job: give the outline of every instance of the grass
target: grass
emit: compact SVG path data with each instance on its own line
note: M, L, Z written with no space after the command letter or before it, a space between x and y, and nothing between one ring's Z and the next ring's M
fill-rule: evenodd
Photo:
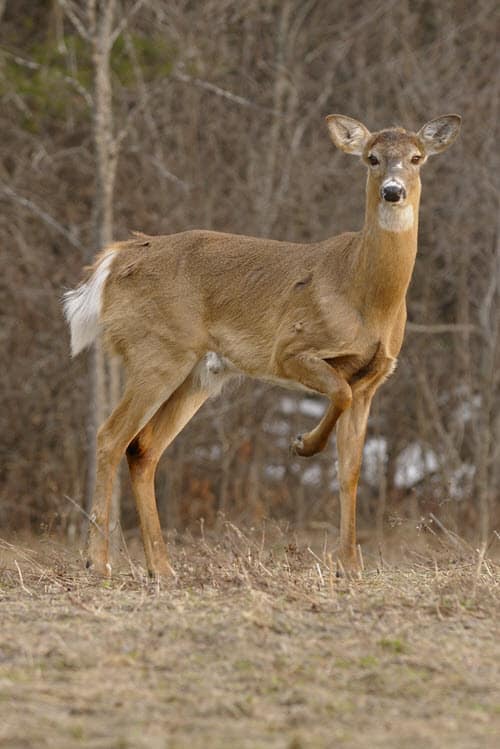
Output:
M500 728L499 567L490 557L465 547L420 548L378 568L369 556L363 581L336 579L326 548L313 549L282 534L265 541L254 532L244 533L230 524L219 538L171 542L172 556L179 579L166 587L148 581L141 566L130 559L109 583L88 578L76 553L49 540L26 546L0 541L0 747L79 747L171 749L242 748L314 749L318 747L480 748L497 747Z

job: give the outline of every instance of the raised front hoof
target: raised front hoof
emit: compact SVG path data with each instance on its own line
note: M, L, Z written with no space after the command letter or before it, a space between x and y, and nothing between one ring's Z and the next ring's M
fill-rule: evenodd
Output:
M310 457L320 452L322 448L311 442L307 440L307 435L297 435L290 445L290 452L294 455L302 457Z
M90 574L95 576L99 578L107 579L111 578L112 574L112 569L111 564L107 561L103 559L96 559L89 556L85 563L85 568Z

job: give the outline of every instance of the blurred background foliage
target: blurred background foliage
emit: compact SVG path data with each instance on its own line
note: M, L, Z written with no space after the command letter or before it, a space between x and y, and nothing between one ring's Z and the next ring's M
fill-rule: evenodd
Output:
M461 0L327 2L323 0L205 0L117 1L110 57L114 132L119 146L114 202L114 236L125 239L132 229L158 234L199 227L298 241L312 241L362 226L365 174L356 161L333 150L322 119L335 111L361 119L372 130L396 124L415 130L432 117L455 111L463 115L463 135L450 151L424 167L418 263L409 294L409 327L397 372L375 398L367 440L359 512L362 527L380 530L389 523L427 524L430 513L439 514L456 532L474 534L498 523L500 483L499 335L500 245L498 2L480 0L472 6ZM69 498L84 503L88 446L89 376L85 355L72 362L59 300L64 288L73 286L95 251L96 152L93 135L95 61L90 38L89 13L103 10L98 0L3 0L0 4L0 229L3 271L0 280L2 382L0 416L0 523L6 529L49 527L74 536L82 519ZM207 404L168 450L158 472L157 483L161 520L172 529L216 524L222 516L253 524L268 516L308 527L335 527L338 515L334 440L323 455L304 462L288 455L290 438L312 425L323 409L323 401L248 381ZM126 529L137 526L128 483L123 481L123 522Z

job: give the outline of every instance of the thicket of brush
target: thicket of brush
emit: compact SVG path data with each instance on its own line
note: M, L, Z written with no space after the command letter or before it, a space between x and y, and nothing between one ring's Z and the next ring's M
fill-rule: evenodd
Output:
M409 296L409 328L397 372L377 396L370 422L364 475L360 488L360 517L366 524L408 518L417 523L438 509L452 529L466 532L496 521L500 483L500 231L498 204L500 174L498 60L494 1L464 2L331 3L321 0L276 2L213 0L200 2L153 0L127 16L136 4L123 1L116 19L125 19L111 56L116 133L121 139L115 195L115 236L122 239L133 229L159 234L200 227L293 240L314 240L362 226L364 173L354 160L333 150L322 118L335 111L361 119L372 130L397 123L414 130L432 117L455 111L463 116L462 136L448 153L430 162L424 169L419 256ZM93 252L96 157L92 146L93 64L86 34L89 2L0 2L0 125L0 192L2 389L0 395L0 520L2 527L45 526L76 530L81 517L65 496L83 502L88 439L88 367L84 357L72 363L59 302L63 288L74 285ZM209 527L221 514L253 523L266 515L304 524L336 521L334 448L307 462L288 456L289 439L313 423L318 402L251 382L207 405L168 451L157 475L160 511L168 526L184 527L202 518ZM125 481L125 525L136 523Z

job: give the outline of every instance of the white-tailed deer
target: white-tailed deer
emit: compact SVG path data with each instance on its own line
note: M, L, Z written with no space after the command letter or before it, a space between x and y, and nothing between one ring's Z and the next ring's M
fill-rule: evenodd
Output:
M364 227L357 233L345 233L315 244L299 244L206 231L189 231L175 235L152 237L142 235L106 248L95 261L87 281L65 295L65 313L70 324L73 356L92 343L100 331L107 349L123 358L127 382L122 400L99 431L96 482L88 546L89 564L102 576L111 573L108 557L109 510L113 479L120 458L126 451L140 522L149 573L163 576L171 573L156 506L154 476L159 457L209 396L217 394L226 378L240 374L322 394L330 400L323 418L311 432L297 437L292 446L296 454L308 457L322 450L336 424L341 509L339 561L348 574L359 571L355 532L356 494L369 408L375 391L394 368L403 339L406 317L406 295L416 256L421 167L429 155L443 151L458 135L461 118L453 113L430 121L416 134L396 127L371 134L359 121L335 114L326 118L333 143L347 153L360 156L368 171Z

